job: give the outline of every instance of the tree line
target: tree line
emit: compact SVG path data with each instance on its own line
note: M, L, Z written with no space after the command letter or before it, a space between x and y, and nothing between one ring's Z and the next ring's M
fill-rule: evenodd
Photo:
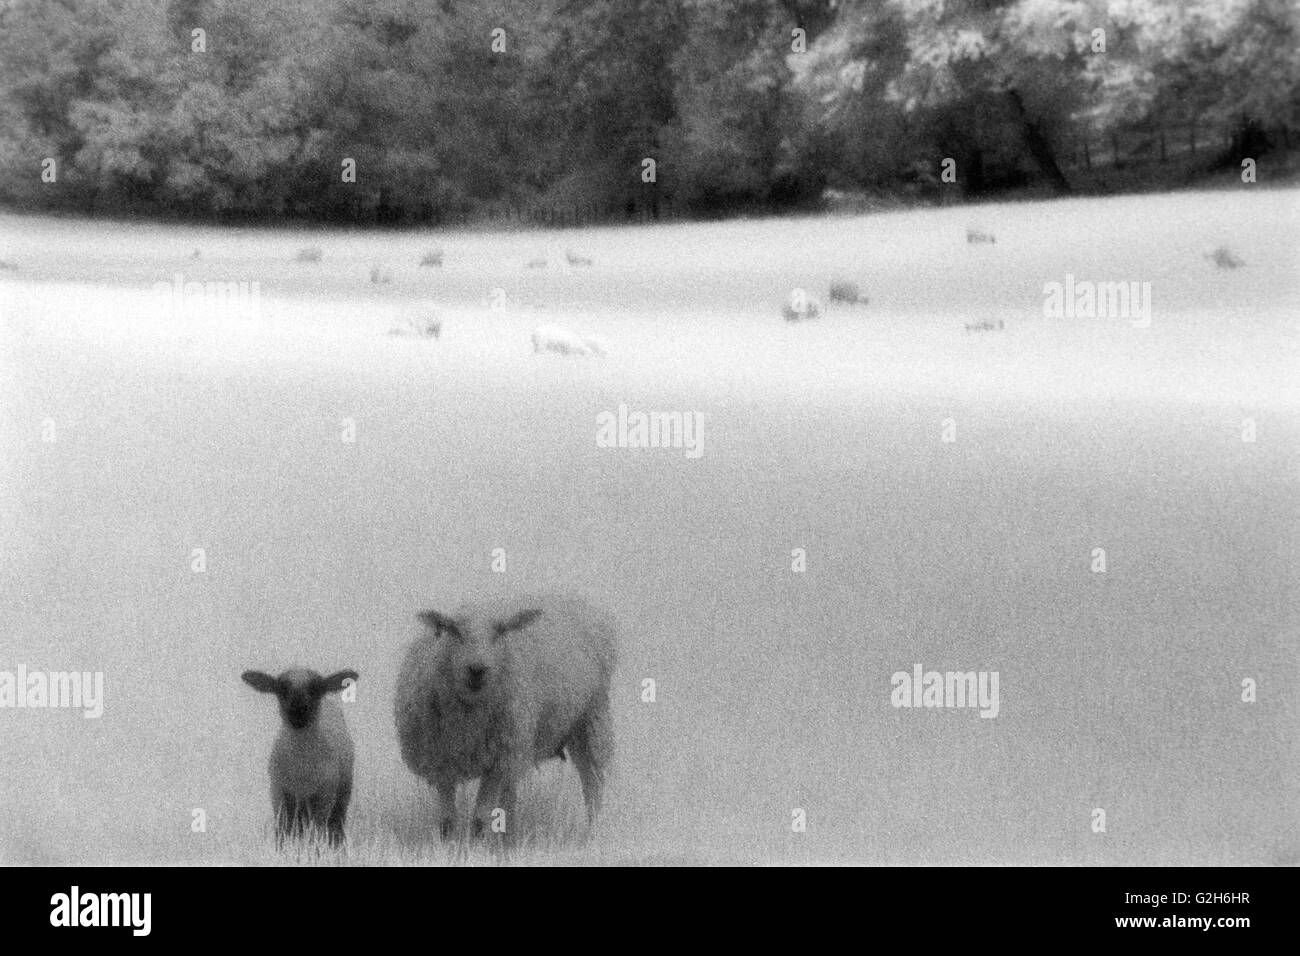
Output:
M908 196L949 188L976 195L1029 185L1064 193L1078 186L1080 154L1092 169L1091 144L1122 131L1159 129L1162 159L1167 126L1190 130L1197 168L1224 166L1292 146L1300 121L1300 12L1294 0L644 0L4 0L0 5L0 200L12 207L105 213L150 212L219 219L260 218L435 224L491 217L590 220L778 209L818 202L828 189ZM1152 187L1187 174L1186 167L1161 166L1150 174Z

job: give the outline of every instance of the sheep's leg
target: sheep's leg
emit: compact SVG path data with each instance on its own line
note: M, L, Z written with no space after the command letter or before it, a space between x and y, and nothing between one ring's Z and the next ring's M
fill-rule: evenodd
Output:
M501 761L487 772L480 782L474 814L473 835L477 837L493 832L494 815L499 809L504 815L502 822L508 840L512 837L515 826L515 795L514 776L510 760Z
M301 835L305 804L288 792L282 792L277 805L276 819L277 825L277 848L282 848L285 838L295 838Z
M579 730L568 740L569 752L580 777L589 823L593 823L601 805L603 789L613 752L613 740L612 725L607 701L602 700L587 716Z
M439 803L439 832L441 840L446 840L450 838L454 830L455 822L455 783L450 781L436 783Z
M332 846L341 845L344 839L344 827L352 791L352 782L350 778L342 782L327 820L327 830L329 842Z

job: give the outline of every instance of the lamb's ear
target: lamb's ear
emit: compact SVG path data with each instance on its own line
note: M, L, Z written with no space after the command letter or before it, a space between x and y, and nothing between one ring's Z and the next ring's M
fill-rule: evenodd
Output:
M459 629L453 620L435 610L427 610L418 613L417 618L436 632L446 631L459 636Z
M526 627L542 614L541 609L530 609L518 613L511 618L497 625L496 630L498 634L503 634Z
M248 670L241 675L242 680L257 690L264 693L278 693L280 688L278 679L260 671Z
M320 694L342 691L346 687L346 682L350 681L354 683L360 679L357 672L353 670L343 670L318 680L314 689Z

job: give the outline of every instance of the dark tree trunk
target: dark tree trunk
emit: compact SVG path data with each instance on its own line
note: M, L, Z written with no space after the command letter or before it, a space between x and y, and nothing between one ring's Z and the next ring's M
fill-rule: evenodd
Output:
M1016 89L1007 90L1007 95L1024 137L1025 144L1038 167L1051 183L1057 193L1071 193L1071 187L1056 159L1053 149L1038 124L1032 121L1024 107L1023 99Z

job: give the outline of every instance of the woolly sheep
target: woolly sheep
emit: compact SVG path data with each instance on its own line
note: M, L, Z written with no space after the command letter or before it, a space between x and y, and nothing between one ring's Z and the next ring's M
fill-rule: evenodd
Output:
M975 226L969 226L966 235L968 244L996 244L996 238L993 234Z
M602 356L606 353L596 340L582 337L568 329L553 325L542 325L534 329L531 338L534 353L549 351L564 355Z
M789 322L799 321L807 319L816 318L821 315L822 307L821 303L817 298L804 294L795 293L790 296L782 307L782 316Z
M852 304L867 304L868 300L867 296L863 295L857 283L846 280L836 280L831 283L829 291L829 297L831 301L837 301Z
M423 254L419 263L420 267L441 267L443 264L444 253L442 248L438 247L427 251Z
M535 269L546 268L548 263L546 258L536 258L529 260L526 264L526 268L531 269Z
M324 829L332 846L341 843L353 784L354 746L338 702L324 695L343 690L349 681L358 681L358 673L348 669L324 677L312 670L298 668L285 671L278 678L259 671L245 671L241 678L256 690L277 695L282 722L269 762L272 805L277 827L277 845L287 836L300 836L309 828Z
M566 250L566 259L569 265L576 267L589 267L593 265L593 260L589 258L578 255L574 253L570 250Z
M411 771L435 787L439 795L440 835L446 840L454 828L456 784L481 777L472 826L475 837L491 831L494 812L502 810L507 841L514 838L514 809L519 783L532 765L568 754L579 773L589 821L595 821L613 750L609 692L616 654L614 621L580 599L552 596L514 600L495 605L465 604L449 615L430 610L418 614L423 630L407 650L400 669L394 715L403 760Z
M983 331L1004 330L1004 321L1000 319L995 323L987 320L975 323L966 323L965 326L966 331Z
M295 256L295 261L300 262L320 262L323 256L322 250L318 247L305 247L297 252Z

